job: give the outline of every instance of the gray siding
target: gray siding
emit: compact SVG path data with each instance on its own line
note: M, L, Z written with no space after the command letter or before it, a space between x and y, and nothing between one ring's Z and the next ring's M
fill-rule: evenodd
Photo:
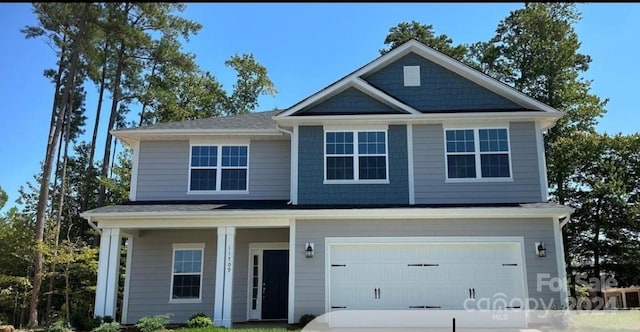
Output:
M249 149L249 175L248 194L226 194L222 193L209 195L195 194L188 195L189 169L189 141L141 141L140 146L139 166L136 199L140 201L149 200L215 200L238 199L242 200L251 199L290 199L290 140L280 140L266 141L260 140L258 141L251 141Z
M249 246L250 243L259 242L289 242L289 232L288 228L284 229L280 228L266 229L237 229L235 241L235 253L234 260L235 268L233 272L233 289L232 294L233 298L232 303L232 322L243 322L247 320L247 312L248 306L247 299Z
M174 314L170 317L172 323L185 323L188 318L195 313L202 312L213 318L215 287L215 279L217 235L216 229L208 229L206 230L171 230L141 231L140 236L134 239L132 262L130 278L129 309L126 323L135 324L141 317L145 316L168 313ZM202 288L202 303L169 303L171 283L173 243L205 243Z
M459 111L490 109L522 109L523 107L489 90L413 53L407 55L363 79L394 97L424 112L461 110ZM421 87L404 87L404 80L403 67L420 65L420 71Z
M324 184L324 142L322 126L301 126L299 130L298 205L311 204L408 204L408 179L407 136L406 125L391 125L388 131L389 184Z
M385 104L374 99L362 92L354 88L350 88L307 110L300 111L298 115L326 115L365 114L379 114L400 113Z
M300 220L296 222L296 243L315 242L315 256L311 259L306 259L302 250L296 250L295 265L295 307L294 316L296 321L304 314L311 313L317 315L323 314L325 309L325 237L387 237L442 236L524 236L525 245L524 249L529 298L542 299L547 304L552 298L555 304L560 303L560 294L552 292L548 287L543 287L541 292L537 291L536 282L538 273L549 273L553 278L558 276L552 219L478 219L466 220L460 219L450 220L403 220L334 220L308 221ZM547 249L547 258L540 258L535 255L534 246L537 241L544 241Z
M417 125L413 127L415 199L416 204L454 204L477 203L515 203L538 202L544 201L541 195L535 126L534 122L511 122L509 127L513 182L445 183L446 177L444 143L444 131L442 125L437 124L429 125Z
M215 290L215 274L217 255L217 232L215 228L206 230L172 230L142 231L139 238L134 239L129 302L128 321L125 323L134 324L143 316L167 313L172 313L171 323L184 323L193 314L201 312L213 317ZM192 303L170 304L169 300L171 283L172 249L173 243L205 243L204 266L202 288L202 303ZM233 279L232 322L245 322L247 317L247 288L249 243L258 242L289 242L289 233L288 228L274 228L270 229L236 229L234 261L235 266Z

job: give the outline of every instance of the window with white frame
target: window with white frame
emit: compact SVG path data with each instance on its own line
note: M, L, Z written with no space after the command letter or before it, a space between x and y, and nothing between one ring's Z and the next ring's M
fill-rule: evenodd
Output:
M171 288L171 300L179 301L182 300L201 300L202 276L203 264L204 244L184 244L182 245L174 245L173 254Z
M325 179L329 181L365 181L388 180L387 133L386 131L375 130L377 131L325 131Z
M445 129L445 147L447 171L447 179L478 179L501 178L511 178L510 163L510 152L508 134L507 128L476 128L472 129Z
M248 145L192 145L191 149L190 166L189 191L247 191L248 166Z

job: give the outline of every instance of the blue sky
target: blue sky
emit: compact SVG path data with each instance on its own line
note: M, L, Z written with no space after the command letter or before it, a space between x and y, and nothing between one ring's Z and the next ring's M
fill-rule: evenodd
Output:
M201 23L204 28L184 46L184 50L194 53L200 66L209 71L229 90L235 81L235 71L224 66L224 61L234 54L251 53L268 69L269 75L279 92L276 96L262 96L258 110L288 107L377 57L389 28L403 21L416 20L424 24L432 24L437 34L446 33L456 44L485 41L492 37L499 22L511 11L522 7L522 3L421 3L371 4L337 3L286 4L282 3L258 4L189 3L183 16ZM37 22L29 3L0 4L0 38L4 46L0 56L0 98L3 119L0 123L0 185L9 195L7 210L18 196L18 188L34 178L44 157L52 99L52 85L42 74L44 70L55 66L55 54L42 39L26 40L18 29ZM577 5L583 17L576 29L582 45L580 51L591 56L593 60L585 78L593 80L592 91L603 98L609 98L608 111L597 127L600 132L628 134L638 132L640 120L635 100L639 91L637 82L640 72L637 62L640 46L637 42L640 29L640 4L589 3ZM88 123L93 123L97 92L93 85L87 84ZM104 136L102 128L97 140L103 144Z

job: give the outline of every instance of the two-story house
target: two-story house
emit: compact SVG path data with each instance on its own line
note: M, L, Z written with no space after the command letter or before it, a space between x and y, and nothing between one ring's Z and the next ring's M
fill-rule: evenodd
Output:
M146 315L172 313L172 322L184 323L191 314L203 312L213 317L215 325L229 326L236 321L282 319L294 324L304 314L318 315L335 310L379 309L392 310L461 309L467 299L495 301L498 294L511 310L532 308L533 304L567 306L566 288L540 285L540 280L565 279L564 257L561 229L573 210L548 202L543 133L564 114L443 54L412 40L389 52L285 110L166 123L114 131L115 137L134 150L129 203L90 210L82 214L101 234L95 315L112 317L116 311L120 250L125 237L128 250L121 322L131 324Z

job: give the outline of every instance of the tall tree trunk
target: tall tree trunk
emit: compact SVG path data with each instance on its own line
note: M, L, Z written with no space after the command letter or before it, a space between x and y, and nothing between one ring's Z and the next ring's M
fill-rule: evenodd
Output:
M89 192L89 180L95 178L94 164L95 152L97 140L97 135L98 131L102 105L104 96L104 92L106 88L106 76L108 57L107 53L109 48L109 41L106 39L103 50L105 54L101 72L98 101L97 103L96 116L93 130L89 156L89 161L87 167L88 172L85 177L85 186L87 190L81 201L81 211L85 211L88 207L90 193Z
M64 198L66 190L66 178L68 159L68 149L70 141L70 133L72 118L71 120L72 111L74 110L73 99L74 96L70 96L69 108L65 115L66 119L65 120L66 123L64 133L64 140L62 138L60 142L64 141L64 149L62 156L62 166L60 178L60 183L58 191L58 207L56 215L56 226L54 232L54 257L58 257L58 248L59 244L62 218L62 215L64 207ZM47 295L46 316L50 317L54 287L54 279L56 266L55 261L51 267L51 276L49 279L49 288ZM58 167L56 167L56 177L58 177ZM60 149L58 152L58 156L60 156Z
M103 50L105 54L104 61L102 66L100 83L99 90L99 95L97 104L96 115L92 137L90 152L89 157L89 165L93 165L98 131L101 112L101 108L106 87L106 75L108 58L107 54L109 46L108 39L105 43Z
M114 74L112 102L109 123L107 128L105 146L102 166L101 175L103 178L107 178L110 162L112 138L110 131L114 126L117 116L118 107L120 96L120 87L121 77L124 65L124 59L126 47L124 40L121 40L118 55L116 70ZM98 207L104 206L106 198L106 189L104 185L100 185L98 199Z
M144 118L146 110L146 109L148 105L146 98L142 105L140 116L139 126L142 126L144 122ZM151 72L150 77L153 77L155 73L157 65L157 62L154 62L152 68ZM149 89L151 84L149 82L149 86L148 84L147 89Z
M78 28L78 35L74 41L70 58L70 65L68 77L61 101L60 114L58 114L55 127L50 129L40 185L39 198L37 210L35 233L34 254L35 254L34 265L33 286L29 303L29 325L34 327L38 325L38 312L39 296L42 279L42 275L43 255L40 246L42 246L44 237L44 227L49 196L49 185L54 158L55 150L55 145L62 129L65 114L68 110L68 105L70 98L70 93L75 87L76 74L78 67L80 48L84 38L85 27L87 22L90 3L85 3Z

